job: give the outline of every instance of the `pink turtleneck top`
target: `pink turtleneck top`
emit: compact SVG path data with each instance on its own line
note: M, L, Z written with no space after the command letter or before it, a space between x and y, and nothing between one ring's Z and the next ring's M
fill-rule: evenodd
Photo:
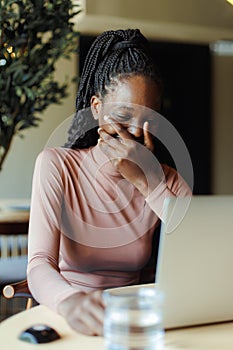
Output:
M190 196L191 192L185 182L174 169L164 165L162 167L166 181L161 184L146 198L131 184L121 176L97 145L92 148L81 150L75 150L63 148L54 148L46 149L40 153L36 161L33 179L29 231L29 248L28 281L30 290L37 301L56 310L60 302L78 291L88 291L113 287L131 285L140 283L141 273L151 256L153 234L160 221L163 203L165 198L175 196Z

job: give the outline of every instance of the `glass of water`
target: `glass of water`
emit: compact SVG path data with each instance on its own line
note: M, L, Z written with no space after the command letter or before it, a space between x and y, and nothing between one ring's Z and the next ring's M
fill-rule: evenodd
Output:
M155 287L141 287L137 288L128 288L116 289L104 291L103 295L106 306L104 322L104 335L106 347L106 350L159 350L163 349L163 345L164 333L162 325L162 295L157 291Z

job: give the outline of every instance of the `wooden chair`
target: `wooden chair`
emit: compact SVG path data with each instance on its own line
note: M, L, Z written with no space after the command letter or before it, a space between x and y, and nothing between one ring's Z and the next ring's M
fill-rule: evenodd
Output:
M20 297L27 298L26 310L32 307L34 302L34 300L30 292L28 285L27 280L22 280L22 281L6 285L3 289L3 296L7 299L11 299L15 297Z
M28 210L22 211L8 209L8 201L7 203L0 201L0 269L0 295L1 301L0 305L1 313L1 320L20 310L25 307L23 301L17 298L8 303L3 297L10 299L14 296L17 297L22 296L28 298L27 307L30 307L32 303L30 293L24 289L25 283L21 283L22 280L26 279L27 259L28 232L29 212ZM5 292L2 292L4 288Z

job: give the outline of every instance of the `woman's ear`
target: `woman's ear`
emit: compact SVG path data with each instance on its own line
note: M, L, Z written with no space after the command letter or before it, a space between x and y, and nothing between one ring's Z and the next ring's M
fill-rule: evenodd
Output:
M91 97L91 109L94 119L98 120L101 111L101 107L102 103L100 99L100 98L95 95Z

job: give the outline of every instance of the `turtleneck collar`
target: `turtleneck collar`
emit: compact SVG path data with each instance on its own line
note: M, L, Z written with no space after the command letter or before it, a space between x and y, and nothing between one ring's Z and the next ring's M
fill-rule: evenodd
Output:
M121 174L119 172L112 164L108 157L103 153L98 145L97 143L97 145L91 148L90 153L92 156L94 162L100 167L102 172L106 173L110 176L116 176L122 178Z

